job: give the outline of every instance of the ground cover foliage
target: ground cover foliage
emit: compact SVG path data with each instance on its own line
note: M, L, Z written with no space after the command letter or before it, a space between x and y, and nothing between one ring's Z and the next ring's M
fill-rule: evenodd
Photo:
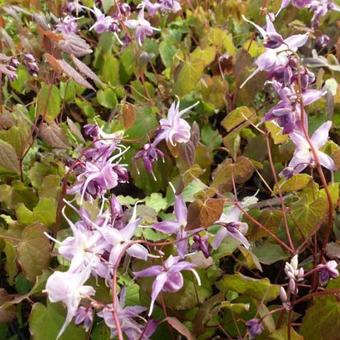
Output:
M0 6L0 248L1 255L0 339L178 339L340 339L340 281L338 267L340 256L339 173L340 163L339 6L328 0L230 0L84 1L2 0Z

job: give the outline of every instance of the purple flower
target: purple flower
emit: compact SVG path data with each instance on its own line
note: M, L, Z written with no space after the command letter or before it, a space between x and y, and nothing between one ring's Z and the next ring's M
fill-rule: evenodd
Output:
M309 165L314 166L315 164L312 152L309 144L305 137L301 133L297 132L294 132L289 135L296 147L293 157L290 162L288 166L293 169L294 174L299 173L305 169ZM319 150L328 140L329 131L333 122L328 121L323 124L315 131L311 137L311 142L315 149L319 160L321 165L330 170L330 171L334 171L336 168L335 164L332 158L323 152Z
M88 307L80 306L76 312L75 318L74 319L74 323L77 325L83 324L84 329L88 332L92 325L93 321L93 310L91 306Z
M186 143L190 140L191 132L191 127L181 116L186 113L199 103L197 103L181 111L179 109L179 102L173 102L169 109L167 119L160 119L160 131L153 144L156 145L162 140L165 139L167 143L168 143L174 146L178 143Z
M186 261L182 261L180 256L173 257L175 256L170 255L166 261L164 261L163 265L155 265L138 272L134 272L135 278L154 276L156 276L152 286L151 302L149 311L148 315L151 316L154 306L154 304L158 296L162 292L176 292L183 287L184 281L181 271L186 270L192 271L196 278L199 286L201 283L199 277L197 273L194 269L195 265Z
M271 22L271 18L267 15L267 26L266 31L262 28L254 23L243 17L245 20L253 25L257 28L264 39L267 46L265 52L256 59L255 64L257 65L257 69L245 80L241 86L241 88L256 74L261 71L265 71L271 73L276 71L287 66L292 55L299 47L304 46L308 39L308 34L303 34L293 35L285 39L281 42L281 36L276 32L274 27ZM273 48L268 46L277 46Z
M149 338L155 330L156 324L150 321L146 327L144 326L136 321L135 318L140 318L140 314L146 310L146 308L141 306L131 306L125 307L125 298L126 292L125 288L122 288L119 300L115 296L116 302L116 308L115 312L118 317L123 332L127 337L130 340L140 339L145 340ZM113 304L109 304L100 311L97 315L103 318L106 325L110 328L112 333L112 337L116 337L116 325L113 316Z
M62 33L62 35L63 39L58 42L58 47L64 52L69 53L67 54L72 54L77 57L81 57L88 54L92 53L92 50L85 40L81 38L77 35L73 33L69 33L69 34Z
M39 71L39 67L34 56L30 53L25 53L27 54L24 54L23 62L24 64L27 68L30 74L34 76L37 76Z
M108 226L98 228L98 229L107 243L111 245L112 247L110 251L109 262L111 266L115 267L119 258L124 251L131 256L139 259L146 260L148 256L148 250L142 245L137 243L133 244L126 248L131 241L131 238L134 236L136 229L140 223L140 219L136 219L136 205L133 210L133 214L128 224L123 228L119 230L115 228Z
M248 320L246 323L247 329L251 340L252 339L256 337L262 333L264 329L264 327L261 320L259 319L253 318L255 319Z
M157 13L161 8L162 7L160 3L156 2L154 3L149 0L143 0L141 4L137 7L142 8L144 7L147 11L150 16L155 16Z
M57 302L62 302L66 305L67 309L67 315L64 323L61 329L58 334L57 339L62 335L74 316L76 315L79 304L82 298L94 295L95 291L93 287L84 285L84 284L88 279L90 275L90 269L86 267L83 271L75 273L71 272L65 272L55 271L48 279L46 285L46 291L48 295L49 300L54 303Z
M166 13L170 12L171 13L175 13L181 10L181 6L179 2L175 0L159 0L160 8L162 12Z
M164 221L153 224L153 228L159 231L170 234L175 234L177 239L176 246L179 256L183 258L188 252L188 238L190 234L184 230L187 224L187 208L182 196L183 195L176 195L175 199L174 210L176 217L176 221ZM195 232L194 230L189 233Z
M315 45L318 50L322 50L322 49L326 48L330 40L330 37L325 34L321 34L323 35L318 36L315 42Z
M56 31L61 33L68 34L72 33L76 33L78 29L77 22L77 18L68 15L60 19L56 25Z
M231 237L239 242L244 245L244 247L248 249L250 245L248 241L244 235L248 232L248 226L246 223L240 222L242 212L238 206L233 205L224 213L222 213L218 221L214 222L222 227L219 230L216 235L212 245L213 249L219 248L221 244L225 237ZM241 204L244 208L249 205L253 203L254 200L258 200L255 198L245 198Z
M90 30L94 30L96 33L101 34L105 32L113 31L115 32L119 31L118 26L119 28L118 23L115 19L110 16L104 16L106 15L99 10L96 6L92 11L96 17L96 21L90 28Z
M139 45L141 46L143 43L146 37L149 36L153 35L154 31L159 31L159 29L152 27L149 21L147 21L144 17L144 8L142 8L139 13L137 19L133 19L127 20L123 23L129 28L135 30L135 34Z
M15 58L9 57L5 55L0 53L0 76L3 74L5 74L11 82L17 79L17 68L19 65L19 61Z
M332 260L330 261L329 261L325 264L321 264L317 266L317 268L319 272L319 280L321 285L323 285L327 283L330 278L335 278L339 277L339 272L337 268L338 265L336 261Z
M158 159L160 156L164 161L164 153L155 146L154 143L148 143L144 145L143 149L137 152L134 157L135 160L142 159L146 170L153 175L154 179L156 180L155 176L153 172L153 165Z
M194 242L191 249L193 250L191 251L202 251L202 252L205 257L206 258L210 257L211 254L210 249L211 248L208 242L208 238L209 239L207 235L205 236L201 236L196 234L196 235L193 236L193 240Z

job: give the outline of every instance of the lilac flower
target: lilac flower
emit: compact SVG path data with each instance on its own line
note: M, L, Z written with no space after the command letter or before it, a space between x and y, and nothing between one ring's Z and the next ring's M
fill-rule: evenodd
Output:
M148 143L144 145L143 149L137 152L134 157L135 160L142 159L144 164L145 169L151 174L152 174L155 180L156 180L156 178L153 172L153 164L157 161L159 157L163 159L164 161L164 153L155 146L154 143Z
M150 322L151 327L147 327L144 331L144 326L136 321L135 319L139 317L140 318L139 314L140 314L146 310L146 308L141 306L131 306L125 307L125 297L126 293L125 288L122 288L119 300L115 296L116 302L116 307L115 311L121 325L122 331L127 337L130 340L140 339L145 340L149 338L155 330L155 324ZM116 337L116 325L113 316L113 304L109 304L100 311L97 315L103 318L106 325L110 328L112 333L112 337Z
M257 65L257 69L245 80L241 86L241 88L256 74L261 71L265 71L271 73L288 65L290 58L294 52L296 52L299 47L304 46L308 39L308 34L301 34L293 35L285 39L281 42L281 36L276 32L274 27L272 24L270 16L267 16L267 24L266 31L254 23L245 18L243 19L245 20L253 25L257 28L264 39L267 46L265 52L256 59L255 64ZM274 46L276 47L269 47Z
M211 254L210 249L211 248L208 242L208 237L207 235L203 236L197 235L197 234L193 236L193 240L194 242L191 249L193 250L191 251L202 251L202 252L205 257L206 258L210 257Z
M91 306L88 307L80 306L76 312L75 318L74 319L74 323L77 325L83 324L84 329L88 332L92 325L93 321L93 310Z
M264 327L261 320L259 319L253 318L255 319L248 320L246 323L247 329L251 340L252 339L256 337L262 333L264 329Z
M149 0L143 0L141 4L137 7L142 8L144 7L147 11L150 16L155 16L157 13L161 8L162 7L160 3L156 2L152 2Z
M335 278L339 277L339 272L337 268L338 265L336 261L332 260L330 261L329 261L325 264L321 264L317 266L317 268L319 272L319 280L321 285L323 285L328 282L329 279L331 278Z
M160 119L160 131L153 144L156 145L162 140L165 139L167 143L168 143L174 146L178 143L186 143L190 140L191 130L190 126L181 116L190 110L199 103L197 103L181 111L179 109L179 102L173 102L169 109L167 119Z
M286 290L282 287L280 287L280 299L284 308L288 311L291 310L291 304L288 300L288 298Z
M138 272L134 272L135 278L154 276L156 276L152 286L151 303L148 315L151 316L154 306L154 304L158 296L162 292L176 292L182 288L184 283L183 277L180 271L187 270L192 271L196 278L199 286L201 283L199 277L197 273L194 269L195 265L186 261L182 261L180 256L173 257L175 256L170 255L166 261L164 261L163 265L155 265Z
M244 245L244 247L248 249L250 245L248 241L244 235L248 232L248 225L239 221L241 214L241 210L235 206L230 209L229 213L222 213L218 221L214 222L222 227L220 229L217 233L213 242L212 247L215 249L219 248L224 238L228 236L231 237L239 242Z
M153 35L154 31L159 31L159 29L153 27L144 17L144 8L142 8L139 13L137 19L133 19L127 20L123 23L129 28L135 30L135 34L139 45L141 46L143 43L146 37Z
M0 76L3 74L5 74L11 82L17 79L17 67L19 66L19 62L16 58L12 58L0 53Z
M289 168L293 169L294 174L299 173L305 169L309 165L314 166L315 162L313 156L309 143L303 135L297 132L294 132L289 135L291 139L296 146L296 150L289 164ZM328 121L323 124L315 131L311 137L311 142L315 149L319 160L321 165L330 170L330 171L334 171L336 167L333 159L323 152L319 150L327 141L332 122Z
M159 0L160 6L161 11L165 13L171 12L169 13L175 13L181 10L181 6L179 2L175 0Z
M23 62L24 64L27 68L30 74L34 76L37 76L39 71L39 67L34 56L30 53L25 53L27 54L24 54Z
M58 334L57 339L62 335L74 316L76 315L79 304L82 298L94 295L95 291L93 287L84 285L84 284L88 279L90 275L90 269L88 268L80 272L75 273L71 272L65 272L55 271L48 279L46 285L46 291L48 295L49 300L54 303L57 302L62 302L66 305L67 309L67 315L64 323L61 329Z
M76 33L78 29L77 22L77 18L76 18L72 16L68 15L60 19L56 25L56 31L61 33L68 34Z
M326 48L329 43L330 39L330 37L325 34L321 34L323 35L318 36L315 42L315 45L318 50L322 50L322 49Z
M110 251L109 263L114 267L117 265L117 262L123 251L124 251L131 256L139 259L146 260L148 256L148 251L145 247L140 244L135 243L126 248L131 241L131 239L134 235L137 228L140 222L140 219L136 219L136 205L133 210L133 214L128 224L123 228L119 230L118 229L107 226L99 228L98 229L101 233L103 237L112 247Z
M302 268L298 268L298 255L296 255L291 259L290 263L286 262L284 270L289 280L289 284L288 287L290 292L294 294L298 294L298 289L296 285L296 282L302 281L304 277L304 269Z
M100 233L96 230L79 229L64 213L65 207L63 210L63 215L69 224L73 233L73 236L68 237L61 242L58 242L59 246L58 251L63 257L71 261L69 272L81 272L86 268L91 269L93 274L105 278L108 276L108 268L101 260L101 255L103 255L107 247L107 244ZM92 221L85 221L88 223Z
M282 87L280 83L274 80L269 82L274 88L280 97L280 101L265 115L265 120L270 120L275 119L279 126L283 128L283 133L291 133L294 129L299 128L301 117L301 106L298 100L298 95L292 87ZM310 105L311 104L322 97L325 92L318 90L310 89L306 89L302 94L302 98L304 106Z
M118 24L116 20L110 16L104 16L106 15L99 10L96 6L92 11L96 17L96 22L90 28L90 30L94 30L96 33L101 34L105 32L113 31L117 32L118 30Z
M164 221L153 224L153 228L159 231L170 234L175 234L177 239L176 246L179 256L183 258L188 252L188 241L189 233L184 230L187 224L187 208L182 196L183 195L176 195L175 200L174 209L176 217L176 221ZM195 231L191 231L192 234Z

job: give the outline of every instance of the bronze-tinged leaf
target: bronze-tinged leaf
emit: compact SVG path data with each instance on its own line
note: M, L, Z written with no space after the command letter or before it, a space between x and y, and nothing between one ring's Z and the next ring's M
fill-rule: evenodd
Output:
M165 319L176 331L182 335L188 340L194 340L195 338L185 325L181 322L175 317L166 317L166 319Z
M68 148L69 146L66 135L64 133L62 129L54 122L50 124L42 123L39 130L39 136L48 144L53 148L64 149Z
M125 103L122 107L122 112L124 128L127 129L131 128L134 124L136 119L136 113L133 105L129 103Z
M339 149L335 151L332 155L332 157L335 163L337 169L340 170L340 147Z
M219 165L215 171L213 175L213 180L212 187L218 188L220 190L224 191L228 191L232 190L233 185L232 184L232 180L234 177L235 184L242 184L249 180L253 174L254 170L254 167L251 161L247 157L241 156L237 158L236 162L232 162L232 160L228 159Z
M192 230L200 227L200 210L202 205L202 201L200 200L196 200L189 205L188 210L187 221L186 230Z
M21 239L17 247L18 257L18 261L23 270L25 275L31 282L35 281L38 275L42 274L43 270L48 268L50 257L50 247L48 238L43 234L48 230L43 225L37 224L32 225L28 226L23 230Z
M45 36L50 40L56 42L57 42L63 39L61 35L57 33L50 31L45 30L40 26L38 25L37 27L38 31L41 35Z
M200 223L202 227L208 227L218 220L222 213L225 199L215 198L209 198L204 201L200 211Z
M20 166L18 158L15 150L12 145L2 140L0 140L0 168L1 168L6 171L11 172L18 174L20 173Z
M62 73L63 69L62 71L61 65L60 67L58 60L55 57L48 53L45 53L44 56L46 60L55 72L60 73Z
M0 323L2 324L11 322L16 316L16 311L14 306L5 306L6 303L14 299L15 295L8 294L5 289L1 288L0 289Z
M71 55L72 60L79 71L81 73L85 76L100 84L103 84L101 80L99 78L88 66L78 59L75 56Z
M85 79L70 65L65 61L63 60L58 60L58 62L63 72L71 78L80 85L86 87L86 88L94 90L93 86Z

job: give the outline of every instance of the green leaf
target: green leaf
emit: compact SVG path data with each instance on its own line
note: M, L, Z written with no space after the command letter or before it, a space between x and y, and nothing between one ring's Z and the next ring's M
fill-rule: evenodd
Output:
M106 53L103 58L103 64L101 73L104 81L112 85L113 86L119 85L120 82L119 77L119 61L110 53Z
M4 252L6 256L5 269L7 273L8 277L8 280L9 284L13 285L14 283L14 279L18 272L17 264L16 263L17 257L17 253L15 245L11 242L9 241L5 241L5 245Z
M312 306L308 308L301 327L300 331L304 338L310 340L322 340L337 339L339 338L340 322L340 302L336 296L328 295L330 296L318 297L314 298ZM325 291L330 288L340 288L340 278L330 281Z
M20 173L20 166L18 158L15 150L12 145L2 140L0 140L0 172L6 172L18 174Z
M279 295L280 289L280 285L271 284L268 278L260 279L256 279L247 277L239 273L234 275L226 275L216 284L219 290L223 292L227 292L228 290L232 290L238 293L247 295L255 298L259 300L267 302L275 299Z
M35 281L37 276L41 274L43 270L48 268L50 257L50 247L48 238L44 234L47 230L44 226L37 224L26 227L23 232L21 239L17 247L18 261L23 270L24 274L31 282Z
M277 194L279 192L279 188L280 188L282 192L289 192L298 191L303 189L312 181L312 177L310 175L306 174L297 174L287 180L284 180L278 183L274 186L274 190L273 194Z
M287 259L288 255L282 250L281 246L268 242L264 242L262 245L252 248L252 252L257 256L260 262L266 265L270 265L281 260Z
M209 31L204 36L202 40L203 40L203 44L213 45L214 46L218 48L221 54L226 53L230 56L236 55L235 54L237 50L233 42L232 35L221 29L216 27L213 27L209 29Z
M120 66L119 72L120 76L120 80L122 84L126 84L132 76L134 73L136 65L135 54L133 48L133 46L128 46L130 47L125 48L120 57L120 62L119 66Z
M66 314L60 304L50 304L50 303L46 306L41 303L34 303L29 320L30 332L32 336L35 340L39 340L56 339L57 336L65 320L65 314ZM87 337L84 329L76 326L71 323L67 328L65 332L59 339L62 340L85 340Z
M20 124L17 126L12 126L10 129L6 130L1 130L0 133L0 139L12 145L15 150L18 157L21 157L24 153L31 141L31 130L27 124Z
M37 113L44 116L48 122L52 122L59 115L61 107L61 99L59 90L57 86L44 84L40 90L38 94L37 101Z
M30 76L27 70L23 67L19 67L16 73L17 75L17 79L11 82L11 86L16 92L24 94L28 91L29 87L27 85L28 80L29 82Z
M221 124L228 132L232 130L236 127L245 122L248 120L252 121L253 117L255 117L255 113L247 107L245 106L241 106L232 111L222 120Z
M99 90L96 95L98 103L106 108L111 109L115 108L117 104L118 103L116 94L115 93L112 89L108 88L107 88L103 90Z
M157 213L161 210L162 210L166 209L168 205L167 202L166 198L163 197L162 194L158 193L152 193L151 195L145 198L145 202L146 206L148 206L154 209Z
M171 67L173 62L173 58L177 52L178 48L176 47L177 41L174 37L169 36L162 41L161 42L159 46L159 51L162 61L166 68L167 67Z
M34 221L32 222L40 222L47 226L51 225L56 222L57 201L53 198L48 197L45 197L41 198L38 204L33 210L33 217Z
M174 86L174 90L176 94L182 96L188 93L195 88L197 83L200 79L203 73L205 67L209 65L215 58L216 52L216 48L212 47L207 47L206 49L202 49L198 47L191 54L188 61L184 63L180 71Z

